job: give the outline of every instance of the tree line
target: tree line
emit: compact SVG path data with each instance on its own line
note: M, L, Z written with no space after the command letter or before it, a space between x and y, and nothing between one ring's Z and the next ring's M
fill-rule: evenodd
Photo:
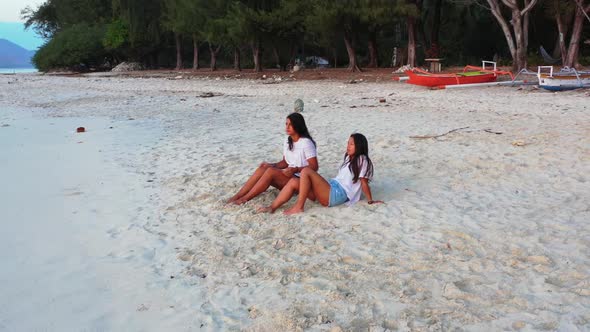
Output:
M243 66L253 67L256 72L269 67L285 70L307 55L316 55L329 59L333 66L346 65L349 70L357 71L364 67L394 66L406 64L416 66L426 57L442 57L449 63L459 64L494 57L511 63L515 71L526 67L530 61L540 62L539 47L544 46L553 58L562 58L562 64L571 67L586 63L589 48L590 0L49 0L35 8L27 7L22 12L26 27L33 29L47 40L34 57L33 62L41 70L76 66L91 67L112 66L122 61L140 62L151 68L169 67L198 69L205 60L212 71L221 65L241 70Z

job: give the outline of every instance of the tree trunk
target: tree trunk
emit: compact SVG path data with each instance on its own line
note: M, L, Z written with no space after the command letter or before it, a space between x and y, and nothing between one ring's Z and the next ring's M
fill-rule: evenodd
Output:
M349 61L348 70L352 72L357 71L361 72L361 70L358 65L355 50L352 44L352 39L349 32L345 32L344 36L344 40L347 51L349 57Z
M292 42L291 41L290 45L289 62L288 60L287 67L293 68L296 62L296 58L298 47Z
M555 17L559 35L558 34L558 39L557 43L558 47L554 48L553 57L561 56L562 60L562 63L565 63L565 59L567 58L567 52L566 48L565 39L567 32L566 30L567 28L563 23L559 9L559 0L554 0L554 3L556 12ZM555 50L559 50L560 55L556 54Z
M527 67L527 58L528 32L526 31L528 28L528 19L526 18L529 12L536 4L538 0L525 0L525 7L521 10L518 6L518 2L515 0L501 0L503 4L509 8L512 14L512 19L510 22L512 26L512 31L511 31L507 21L503 16L499 0L487 0L492 13L500 25L503 31L510 50L513 61L513 70L518 71Z
M234 47L234 69L238 71L241 71L241 56L239 47Z
M199 68L199 51L198 42L196 36L197 35L193 35L193 65L192 69L194 70L198 70Z
M275 58L275 60L280 71L287 71L287 63L283 62L281 58L280 54L277 47L273 46L273 54Z
M211 71L216 71L217 69L216 63L217 61L217 56L219 52L221 49L221 45L220 45L216 48L214 48L212 44L209 41L210 59L210 67Z
M566 41L568 36L569 30L576 13L576 10L573 10L567 13L566 14L565 18L559 15L560 9L559 5L559 1L555 0L554 3L555 17L559 33L555 44L553 52L552 57L557 58L562 57L562 63L565 62L565 58L567 57L567 48Z
M415 28L415 18L411 17L407 18L408 40L408 55L407 64L411 66L411 67L415 67L416 65L416 51Z
M567 52L567 58L564 58L564 65L572 68L578 66L579 47L581 39L581 33L582 35L584 21L586 18L585 13L590 12L590 5L586 5L583 9L578 7L576 10L576 15L574 21L571 37L569 45Z
M260 72L262 71L260 51L260 43L261 42L257 41L256 42L252 42L251 46L253 55L254 69L255 72Z
M334 68L337 68L338 58L337 50L334 46L332 49L334 62Z
M432 21L432 27L430 37L430 42L431 48L435 48L434 47L438 48L439 42L439 34L440 28L441 14L442 0L435 0L434 11Z
M524 43L525 57L528 50L529 34L529 22L530 12L528 12L524 14L523 25L523 33ZM525 7L529 5L530 1L531 0L524 0L524 3Z
M506 40L508 44L512 59L516 59L516 46L514 42L510 28L506 20L502 15L502 11L499 4L497 0L488 0L488 4L490 5L492 13L500 25L504 34Z
M369 32L368 47L369 55L370 59L369 64L366 66L370 68L374 68L378 67L378 55L377 44L376 31L372 30Z
M278 67L282 72L282 65L281 67L280 57L277 49L274 45L272 48L274 59L275 57L276 67Z
M175 32L176 55L176 65L175 70L179 70L182 69L182 61L181 42L181 38L180 34Z
M513 71L519 71L527 66L527 50L525 46L526 44L524 37L523 24L523 19L518 10L513 11L512 21L516 46L516 57L513 61Z

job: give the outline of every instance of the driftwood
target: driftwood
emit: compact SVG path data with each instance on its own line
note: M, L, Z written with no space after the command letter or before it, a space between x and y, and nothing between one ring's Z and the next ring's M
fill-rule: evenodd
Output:
M490 129L484 129L483 131L485 132L494 134L499 135L503 134L502 132L494 131L493 131Z
M436 135L415 136L410 136L410 138L415 139L423 139L436 138L444 136L449 134L460 130L469 128L469 126L465 127L459 128L457 128L449 131L442 134Z

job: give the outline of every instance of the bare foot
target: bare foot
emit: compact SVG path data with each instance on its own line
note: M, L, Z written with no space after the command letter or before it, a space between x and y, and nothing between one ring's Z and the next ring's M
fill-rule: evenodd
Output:
M286 215L291 215L300 213L304 212L304 210L303 208L299 208L295 206L294 206L289 209L285 210L283 213Z
M236 200L232 203L236 205L241 205L247 202L248 201L242 198Z
M234 196L232 197L225 202L226 206L227 205L234 203L238 198L239 197Z
M271 213L275 212L273 210L270 206L263 207L265 206L260 206L262 207L258 207L256 210L257 213Z

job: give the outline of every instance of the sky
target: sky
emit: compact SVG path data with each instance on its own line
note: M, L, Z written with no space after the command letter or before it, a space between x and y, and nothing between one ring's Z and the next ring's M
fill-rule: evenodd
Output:
M35 8L44 2L44 0L0 0L0 38L8 40L30 50L34 50L43 44L44 40L35 34L35 32L31 29L25 31L24 28L23 21L20 17L20 11L24 8L28 6Z

